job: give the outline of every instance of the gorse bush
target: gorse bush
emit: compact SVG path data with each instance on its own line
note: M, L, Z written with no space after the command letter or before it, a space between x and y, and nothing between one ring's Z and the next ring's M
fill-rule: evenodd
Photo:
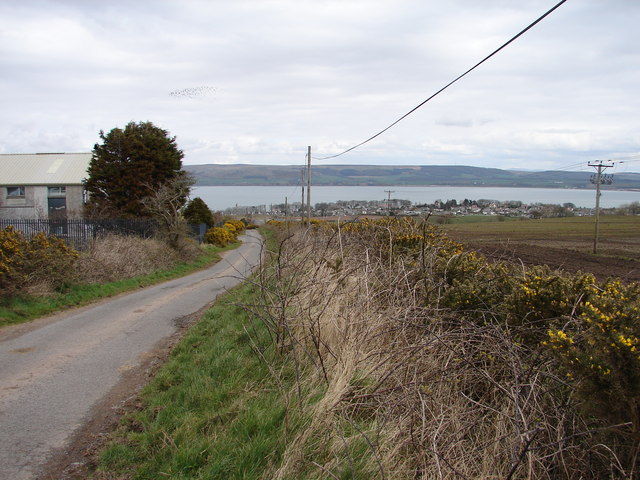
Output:
M12 227L8 227L0 231L0 273L4 276L1 278L6 279L11 273L15 271L19 260L23 256L23 252L26 242L21 232L17 231Z
M213 227L206 232L205 237L205 243L212 244L221 247L226 247L229 243L234 241L234 237L232 233L227 229L223 227Z
M24 233L10 226L0 231L0 296L7 297L20 293L26 293L37 288L56 289L74 280L71 267L79 256L78 252L68 246L59 238L42 233L38 233L29 239L25 238Z
M567 275L542 266L530 267L504 262L493 262L453 241L433 225L393 218L320 226L298 231L286 228L273 267L262 272L263 305L248 307L272 332L279 351L297 365L299 386L295 392L283 392L286 404L300 404L308 413L307 426L294 440L274 478L634 478L640 466L640 286L612 280L598 281L590 274Z
M234 219L226 219L221 227L214 227L208 230L205 235L205 243L212 244L221 247L225 247L230 243L237 241L237 237L246 229L246 225L243 221Z
M559 360L560 364L568 379L575 387L592 413L619 425L618 430L630 434L635 445L639 445L640 437L640 284L623 285L619 280L609 280L599 285L594 282L586 287L576 314L569 317L567 321L557 322L547 331L548 339L544 342Z
M222 227L223 228L229 231L229 232L233 239L237 239L238 231L237 226L229 222L225 222Z

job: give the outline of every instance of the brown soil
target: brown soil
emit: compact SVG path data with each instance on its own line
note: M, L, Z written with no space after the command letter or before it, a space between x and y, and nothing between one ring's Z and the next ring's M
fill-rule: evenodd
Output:
M505 260L518 262L528 266L545 264L555 270L559 270L571 273L582 272L588 272L594 274L598 280L603 280L612 277L621 279L626 282L640 282L640 260L592 254L570 248L547 245L543 242L529 243L512 243L508 244L494 243L480 243L469 241L462 241L468 249L475 250L493 260Z

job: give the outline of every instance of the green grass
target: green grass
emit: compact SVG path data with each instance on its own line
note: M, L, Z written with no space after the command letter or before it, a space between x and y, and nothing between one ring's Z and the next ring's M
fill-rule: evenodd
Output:
M218 301L176 346L167 362L141 393L142 408L127 415L107 447L101 452L98 468L99 478L156 479L271 479L289 449L299 449L299 462L289 478L298 480L326 478L357 479L378 478L370 447L362 432L373 438L378 428L368 416L336 422L335 429L343 436L345 452L339 452L327 431L313 432L305 442L292 443L298 433L309 426L312 407L323 395L309 383L303 394L302 412L295 405L288 411L284 404L282 387L286 393L294 391L295 377L290 359L277 355L265 327L238 305L254 305L260 301L255 298L255 287L249 282L234 289ZM537 221L534 232L571 231L564 219L560 221ZM274 231L262 230L270 250L276 249ZM314 462L332 469L331 477L318 468ZM353 384L363 386L371 380L356 377ZM481 229L493 225L506 227L506 222L483 223ZM253 345L260 345L264 359L257 355ZM627 229L626 220L621 222L614 228ZM273 377L273 371L278 372L280 385ZM474 232L473 225L467 225L468 231ZM526 225L526 221L509 223Z
M224 295L185 336L174 349L165 364L140 394L141 408L126 415L99 457L96 474L98 478L123 478L139 480L169 478L173 479L246 480L273 478L289 451L300 457L287 478L310 479L328 478L312 461L336 467L340 479L371 479L371 454L368 444L359 432L368 430L367 421L351 431L348 424L342 426L349 437L349 448L337 459L325 432L315 432L309 441L296 443L297 435L309 426L314 406L326 387L315 379L302 387L302 408L293 394L287 409L285 398L295 391L296 376L292 358L277 352L267 328L241 305L259 305L257 286L247 281ZM268 250L276 250L277 240L273 230L264 228L260 231L266 239Z
M291 418L285 421L286 411L267 365L253 350L252 344L271 345L266 328L251 329L251 336L243 328L247 323L247 312L236 304L251 303L251 285L243 285L230 292L197 323L176 347L167 362L141 394L145 406L142 410L129 414L113 441L102 453L98 470L113 475L124 475L133 479L261 479L278 464L286 447ZM265 347L264 355L273 363L273 348Z
M194 261L180 263L173 268L146 275L104 284L70 285L64 292L46 296L20 296L5 300L0 303L0 327L8 325L22 323L53 313L73 307L85 305L97 300L183 276L212 264L220 259L219 253L228 249L237 248L237 243L224 248L220 248L208 245L203 248L203 253Z

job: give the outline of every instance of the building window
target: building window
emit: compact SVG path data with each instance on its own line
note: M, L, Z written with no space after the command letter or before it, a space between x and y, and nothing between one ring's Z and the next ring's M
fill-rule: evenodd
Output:
M7 187L7 197L24 197L25 195L25 187L23 186L16 186L14 187Z
M62 186L58 186L54 187L48 187L48 196L51 197L61 197L66 196L66 187Z

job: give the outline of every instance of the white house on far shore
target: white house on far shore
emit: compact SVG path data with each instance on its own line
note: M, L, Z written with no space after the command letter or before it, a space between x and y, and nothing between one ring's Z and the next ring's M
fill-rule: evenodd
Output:
M85 196L83 181L87 176L87 170L92 157L92 153L38 153L34 154L0 154L0 219L54 219L77 218L81 217Z

